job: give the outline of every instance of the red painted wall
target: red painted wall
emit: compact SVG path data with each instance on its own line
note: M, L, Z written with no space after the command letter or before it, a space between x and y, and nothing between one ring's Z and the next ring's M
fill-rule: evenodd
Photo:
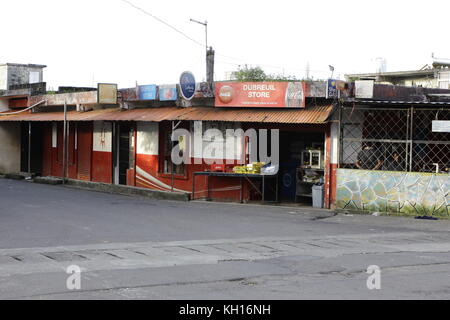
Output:
M13 109L16 108L27 108L28 106L28 98L14 98L9 100L9 107Z
M93 145L93 127L91 122L79 122L77 128L77 160L78 164L77 173L77 179L87 181L91 180L92 151Z
M104 152L92 151L92 181L97 182L108 183L112 183L112 152Z
M159 167L158 162L159 157L155 155L147 155L137 154L136 166L145 172L144 174L137 169L136 176L136 186L158 190L162 190L167 191L171 190L171 174L163 174L158 172ZM236 201L240 199L240 190L239 192L240 183L239 179L233 178L226 178L210 177L210 197L223 200ZM199 165L194 164L186 166L186 176L175 176L174 181L174 188L178 191L192 192L192 178L194 172L201 172L209 169L209 165L203 164ZM196 191L195 198L202 198L207 196L207 178L198 176L195 185ZM248 193L244 183L244 199L248 199Z

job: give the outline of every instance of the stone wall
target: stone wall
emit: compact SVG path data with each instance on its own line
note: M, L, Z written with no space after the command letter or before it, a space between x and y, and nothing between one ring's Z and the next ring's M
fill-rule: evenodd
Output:
M415 216L432 216L450 218L450 174L413 173L401 172L371 171L339 169L337 171L337 184L336 207L340 209L350 210L370 213L377 212Z

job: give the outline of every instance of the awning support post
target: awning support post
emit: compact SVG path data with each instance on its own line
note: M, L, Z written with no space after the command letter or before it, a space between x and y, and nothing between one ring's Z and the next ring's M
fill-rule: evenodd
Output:
M28 173L31 174L31 131L32 125L30 120L28 123Z
M64 117L63 136L63 184L67 183L66 182L67 172L67 150L68 152L67 143L67 104L65 100L64 105Z

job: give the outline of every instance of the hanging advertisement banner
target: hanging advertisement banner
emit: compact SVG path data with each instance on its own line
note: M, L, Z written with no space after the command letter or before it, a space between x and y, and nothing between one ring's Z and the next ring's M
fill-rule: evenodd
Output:
M305 83L301 82L220 82L216 83L215 96L215 107L248 107L271 108L305 108Z
M339 98L339 92L337 88L337 80L333 79L328 79L327 82L326 98L328 99L333 98Z
M142 86L138 86L138 99L141 100L156 100L157 98L157 86L155 85L140 85Z
M162 101L176 101L178 97L177 90L177 86L175 85L162 85L160 86L159 87L159 100Z

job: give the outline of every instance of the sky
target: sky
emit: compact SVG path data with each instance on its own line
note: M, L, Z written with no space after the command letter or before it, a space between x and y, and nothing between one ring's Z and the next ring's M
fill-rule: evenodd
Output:
M137 84L176 84L183 71L192 71L199 82L205 79L205 27L189 20L208 21L208 43L216 51L215 80L223 80L226 73L245 65L262 67L267 73L280 74L304 78L308 64L311 77L325 79L331 76L329 64L335 67L334 76L343 78L346 73L375 72L376 58L386 58L388 71L419 69L432 61L431 54L443 58L450 58L449 19L450 0L379 0L375 1L363 0L276 0L229 0L225 1L209 0L71 0L0 0L0 27L1 33L0 62L45 64L44 80L51 89L60 86L96 86L98 82L118 83L120 88L133 87ZM149 15L129 5L127 1L146 11Z

